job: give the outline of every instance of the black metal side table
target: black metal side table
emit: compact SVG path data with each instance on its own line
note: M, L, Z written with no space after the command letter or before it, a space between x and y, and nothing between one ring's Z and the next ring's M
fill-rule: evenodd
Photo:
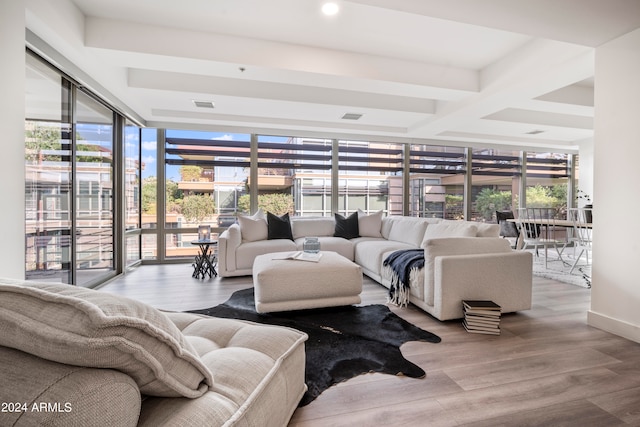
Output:
M208 274L210 278L217 276L216 265L217 267L217 258L211 246L215 246L219 243L214 240L195 240L190 243L199 247L199 252L195 257L193 265L194 271L191 277L204 279Z

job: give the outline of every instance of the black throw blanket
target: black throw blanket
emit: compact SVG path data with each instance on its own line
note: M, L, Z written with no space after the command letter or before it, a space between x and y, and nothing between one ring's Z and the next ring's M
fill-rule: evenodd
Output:
M391 270L391 283L389 291L389 302L401 306L405 306L409 303L410 289L410 276L412 270L421 270L424 266L424 249L409 249L396 251L390 254L383 262L383 266Z

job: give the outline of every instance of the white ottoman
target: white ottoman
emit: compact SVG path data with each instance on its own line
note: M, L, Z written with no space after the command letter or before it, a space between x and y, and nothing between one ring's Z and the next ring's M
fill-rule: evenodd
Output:
M279 252L261 255L255 258L253 266L253 278L256 312L261 313L357 304L361 302L360 295L362 291L362 272L361 267L335 252L323 252L319 262L279 259L290 253Z

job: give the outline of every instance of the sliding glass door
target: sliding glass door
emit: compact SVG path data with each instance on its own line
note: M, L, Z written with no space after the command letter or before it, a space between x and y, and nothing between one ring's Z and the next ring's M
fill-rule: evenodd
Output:
M114 116L112 111L84 92L77 91L75 107L76 126L74 151L75 181L75 205L76 284L83 285L96 281L101 276L114 270L114 224L113 220L114 206L113 201L114 177L113 162Z
M25 184L26 220L25 228L26 256L25 275L28 280L50 281L85 286L90 286L99 283L115 273L114 240L114 142L115 116L113 111L88 93L77 87L57 70L31 55L27 55L26 70L26 83L25 160L26 180Z
M26 77L25 166L26 177L25 188L25 205L26 279L31 280L43 280L67 283L71 283L72 277L71 247L72 223L71 213L72 139L72 129L70 109L71 101L70 83L61 78L59 73L31 56L27 56Z

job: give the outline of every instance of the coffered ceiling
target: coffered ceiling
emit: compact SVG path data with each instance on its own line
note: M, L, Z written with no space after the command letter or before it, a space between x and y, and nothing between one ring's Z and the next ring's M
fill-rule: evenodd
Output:
M151 127L212 128L280 134L479 145L505 145L538 149L575 150L593 135L594 48L640 26L640 0L340 0L337 16L322 15L320 0L27 0L27 28L90 77L105 97L116 97ZM193 101L202 101L209 106L197 106Z

